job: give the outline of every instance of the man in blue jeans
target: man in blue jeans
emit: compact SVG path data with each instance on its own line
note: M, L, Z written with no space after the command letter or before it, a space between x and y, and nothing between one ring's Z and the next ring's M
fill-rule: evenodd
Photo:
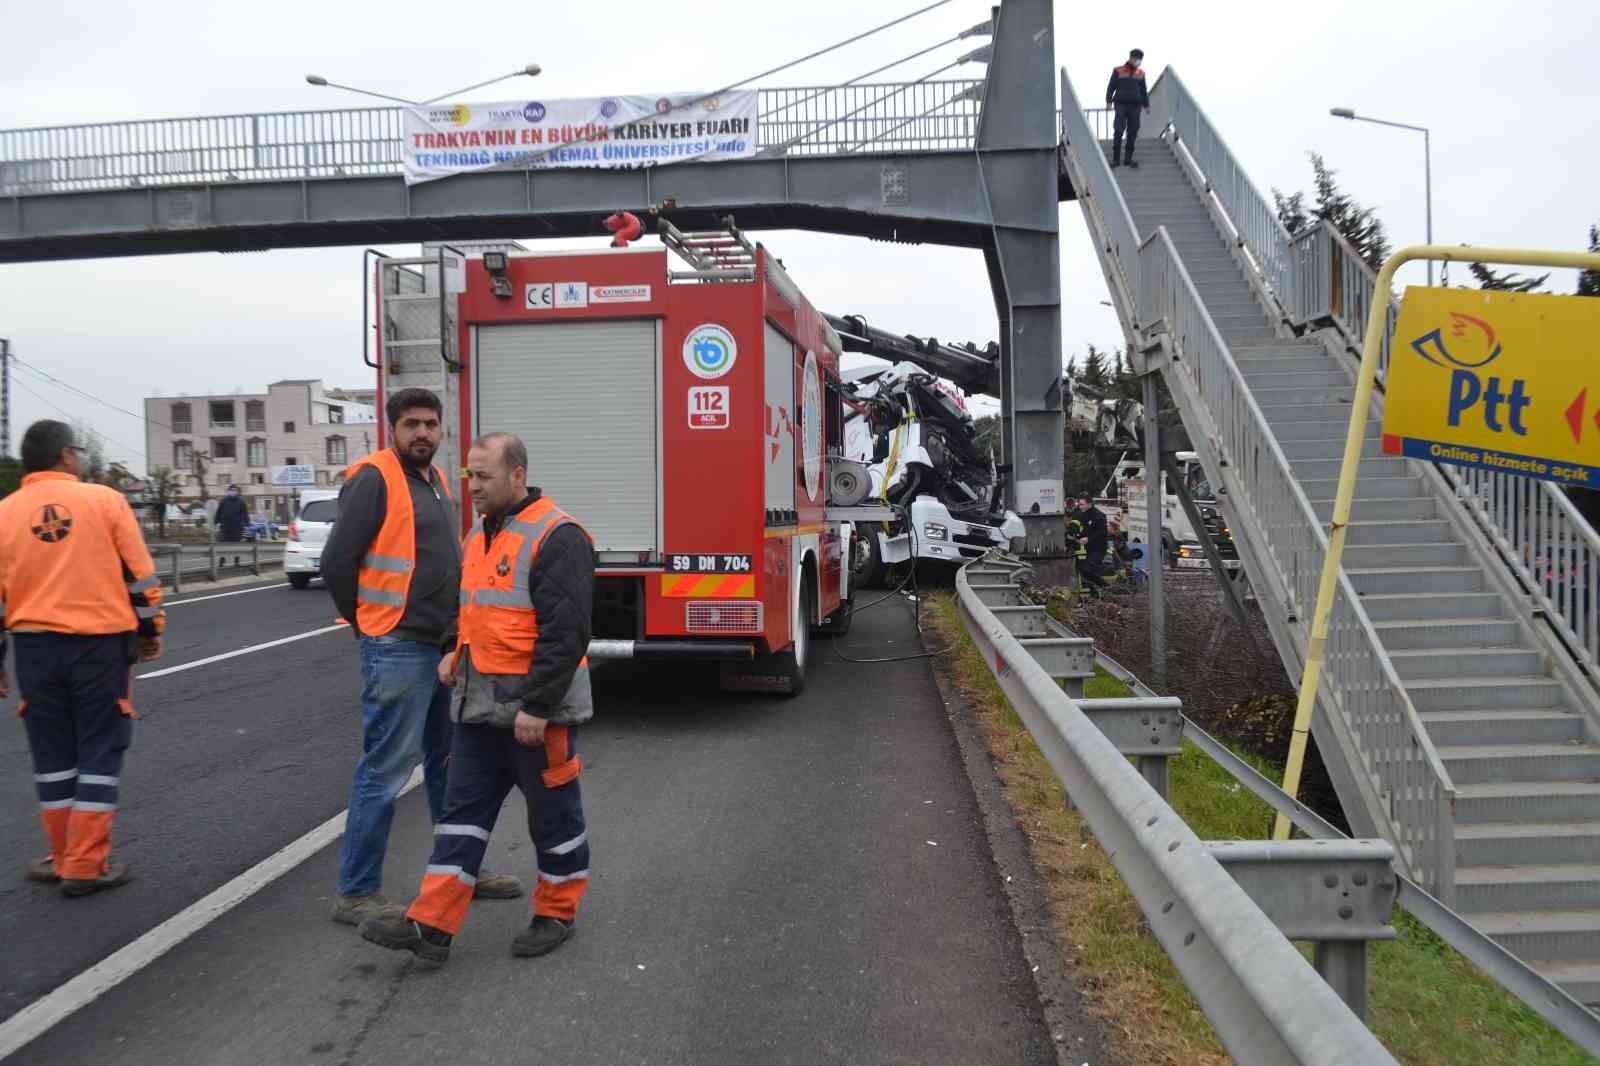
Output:
M363 753L355 768L333 918L350 926L401 909L380 894L384 858L397 795L420 761L432 819L437 824L446 809L444 760L450 744L449 690L441 685L437 667L456 641L461 565L459 525L447 478L432 462L442 436L440 399L428 390L412 388L396 392L385 402L391 447L358 460L347 472L337 520L322 554L321 573L341 615L350 622L359 639L362 677ZM477 878L477 898L520 898L523 885L514 877L484 873Z

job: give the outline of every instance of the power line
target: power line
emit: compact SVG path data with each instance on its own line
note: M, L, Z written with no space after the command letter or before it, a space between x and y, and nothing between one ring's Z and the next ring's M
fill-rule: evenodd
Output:
M172 426L142 414L133 412L104 400L57 378L45 371L13 355L12 361L28 369L59 387L123 414L172 431Z
M83 422L80 417L69 412L34 390L19 378L13 382L21 389L62 415L70 421L76 423ZM111 444L124 451L138 456L148 461L148 457L142 449L133 448L106 435L93 427L84 423L84 428L104 442Z

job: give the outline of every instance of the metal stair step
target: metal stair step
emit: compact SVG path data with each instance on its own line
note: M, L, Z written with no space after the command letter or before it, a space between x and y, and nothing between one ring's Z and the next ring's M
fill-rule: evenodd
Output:
M1406 569L1416 567L1459 567L1469 565L1470 558L1466 545L1458 542L1437 543L1357 545L1346 545L1342 563L1346 569L1376 570L1387 569Z
M1321 423L1337 423L1347 428L1353 408L1353 403L1336 401L1319 403L1278 405L1269 406L1256 397L1269 424L1274 427L1310 422ZM1375 428L1373 420L1369 419L1369 430ZM1336 434L1342 439L1344 433Z
M1337 376L1337 380L1325 385L1316 383L1274 384L1264 384L1257 379L1246 375L1246 380L1256 401L1263 409L1308 406L1338 405L1348 412L1353 400L1353 388L1340 372L1327 372L1330 377Z
M1280 442L1288 440L1301 441L1325 441L1334 444L1337 449L1336 454L1341 454L1349 426L1349 414L1347 408L1343 418L1328 418L1273 422L1269 414L1269 422L1274 434ZM1381 444L1381 429L1379 423L1370 419L1363 431L1363 438Z
M1557 985L1578 1001L1591 1007L1600 1002L1600 958L1550 961L1533 963L1532 968Z
M1581 743L1558 743L1554 744L1517 743L1457 746L1435 746L1451 778L1457 785L1500 781L1592 781L1600 778L1600 747Z
M1433 648L1485 648L1514 646L1521 641L1523 634L1517 623L1507 619L1483 618L1445 618L1441 619L1373 622L1384 648L1392 654L1399 651ZM1371 615L1371 597L1364 599Z
M1278 435L1280 448L1292 464L1300 459L1317 460L1338 459L1343 455L1344 437L1335 440L1323 439L1287 439ZM1369 437L1364 439L1360 453L1362 459L1386 457L1380 437Z
M1347 532L1347 547L1380 544L1409 544L1457 542L1456 531L1447 520L1435 518L1421 520L1356 518L1352 520Z
M1463 913L1570 910L1600 908L1600 864L1575 863L1525 866L1487 866L1458 868L1456 872L1457 909Z
M1352 521L1371 520L1423 520L1438 517L1438 501L1432 496L1392 498L1359 497L1352 503L1351 516ZM1311 500L1313 509L1319 521L1326 522L1332 518L1335 500Z
M1356 483L1357 491L1356 499L1367 498L1398 498L1422 496L1428 492L1427 485L1421 476L1405 475L1394 477L1366 475L1358 472ZM1308 498L1314 500L1334 498L1337 492L1338 480L1302 478L1301 485Z
M1456 826L1490 823L1526 823L1600 820L1600 782L1589 781L1527 782L1522 780L1490 783L1456 784Z
M1375 625L1390 622L1406 622L1417 623L1465 617L1504 617L1506 604L1498 593L1407 593L1387 592L1379 594L1369 594L1361 597L1362 606Z
M1564 693L1559 683L1548 677L1540 675L1516 675L1497 678L1460 678L1444 680L1421 679L1404 683L1406 689L1418 711L1508 708L1545 708L1561 706L1564 701Z
M1370 478L1406 477L1412 472L1406 458L1386 456L1381 458L1363 460L1358 466L1358 481ZM1296 461L1291 463L1294 472L1303 482L1314 481L1332 481L1336 483L1343 465L1341 458Z
M1472 924L1520 959L1545 961L1600 958L1600 908L1563 910L1482 912L1473 915Z
M1463 747L1504 745L1521 743L1564 744L1585 739L1585 724L1581 716L1563 709L1496 710L1425 712L1419 715L1433 743L1439 747ZM1480 649L1456 654L1457 658L1469 660L1491 660L1498 657L1494 649ZM1410 676L1399 666L1405 657L1429 654L1416 652L1390 652L1402 679ZM1505 650L1505 654L1522 654L1537 660L1538 652Z
M1568 863L1600 863L1600 821L1590 820L1544 822L1505 822L1468 825L1457 824L1455 836L1458 866L1563 864Z
M1364 569L1345 566L1345 571L1358 595L1395 592L1482 592L1486 578L1480 568L1469 566L1434 566L1399 568Z
M1318 367L1308 367L1300 371L1259 368L1254 365L1247 367L1241 363L1240 370L1252 392L1259 396L1276 392L1315 392L1319 394L1343 392L1345 399L1353 392L1353 385L1346 374L1331 364Z
M1223 335L1225 339L1242 331L1251 331L1270 328L1270 322L1265 314L1257 310L1241 313L1221 314L1211 313L1212 322Z

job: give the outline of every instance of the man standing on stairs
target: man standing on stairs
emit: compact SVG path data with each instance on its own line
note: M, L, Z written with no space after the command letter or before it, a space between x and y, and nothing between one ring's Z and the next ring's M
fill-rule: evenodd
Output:
M1141 120L1141 113L1149 110L1149 98L1142 63L1144 53L1136 48L1131 51L1127 62L1112 71L1106 94L1106 105L1115 109L1112 145L1113 151L1111 167L1126 165L1134 168L1138 166L1133 157ZM1122 150L1126 134L1126 153Z

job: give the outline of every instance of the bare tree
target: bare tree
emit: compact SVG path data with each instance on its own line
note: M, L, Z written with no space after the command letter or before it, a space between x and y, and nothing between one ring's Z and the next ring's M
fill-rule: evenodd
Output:
M179 495L179 476L171 467L159 466L151 470L147 479L148 488L146 495L147 504L151 509L156 520L160 536L166 537L166 519L168 506L175 502Z

